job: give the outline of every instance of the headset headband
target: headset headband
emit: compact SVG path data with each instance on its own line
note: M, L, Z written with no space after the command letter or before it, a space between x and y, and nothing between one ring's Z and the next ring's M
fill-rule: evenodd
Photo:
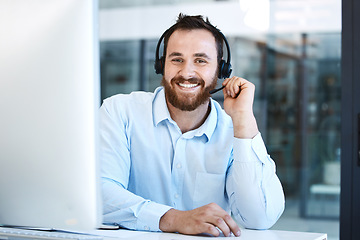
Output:
M217 30L217 31L220 35L222 39L225 43L227 50L227 61L221 60L219 63L219 71L218 78L228 78L231 74L232 70L230 60L231 62L231 57L230 48L227 40L223 33L217 29L213 26L207 23L208 25ZM163 33L158 41L156 49L155 64L154 63L155 72L158 74L163 74L164 69L165 57L165 56L160 57L159 54L161 42L162 42L165 36L172 28L171 26L170 28Z

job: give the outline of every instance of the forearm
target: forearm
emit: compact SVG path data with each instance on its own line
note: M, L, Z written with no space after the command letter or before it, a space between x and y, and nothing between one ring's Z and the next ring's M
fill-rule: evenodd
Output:
M234 137L242 139L251 139L255 137L258 133L259 132L256 120L254 115L252 111L245 111L241 112L238 112L235 116L235 114L232 116L232 120L234 129Z

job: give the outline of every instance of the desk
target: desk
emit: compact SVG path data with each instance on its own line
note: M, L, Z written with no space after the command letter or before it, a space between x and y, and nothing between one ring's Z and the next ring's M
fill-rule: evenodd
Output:
M114 240L114 238L122 240L215 240L219 239L226 240L224 239L231 240L327 240L327 234L319 233L297 232L288 231L270 230L253 230L241 229L242 233L240 237L216 237L218 238L203 236L193 236L171 233L149 232L137 231L133 231L121 229L119 230L97 230L90 233L98 235L104 236L104 240Z

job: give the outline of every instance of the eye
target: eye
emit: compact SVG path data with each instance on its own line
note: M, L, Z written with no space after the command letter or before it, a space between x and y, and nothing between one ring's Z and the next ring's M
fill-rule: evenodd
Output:
M181 63L184 61L180 58L174 58L170 60L172 61L171 62L177 63Z
M202 64L206 64L207 62L207 61L201 58L197 58L199 59L195 59L195 63Z

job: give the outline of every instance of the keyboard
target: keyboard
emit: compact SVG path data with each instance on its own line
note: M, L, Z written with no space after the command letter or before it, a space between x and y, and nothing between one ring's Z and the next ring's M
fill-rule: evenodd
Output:
M0 240L29 240L33 239L42 240L100 240L104 239L100 236L91 235L85 234L79 234L61 231L53 231L35 230L31 230L19 228L0 227Z

